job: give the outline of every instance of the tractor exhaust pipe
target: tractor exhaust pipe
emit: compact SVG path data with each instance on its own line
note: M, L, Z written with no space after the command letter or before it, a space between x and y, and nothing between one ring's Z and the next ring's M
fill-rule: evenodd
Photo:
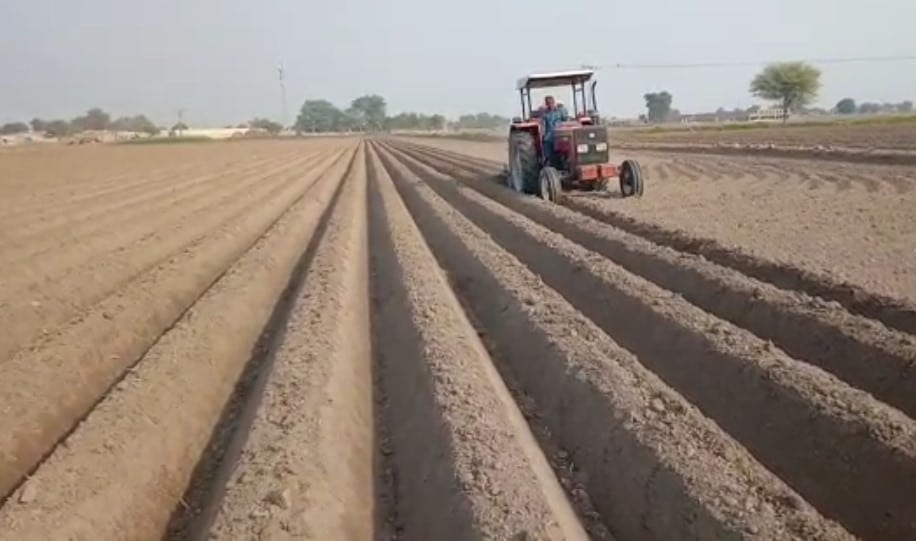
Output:
M597 106L596 91L595 91L598 81L593 79L590 86L592 107L590 115L592 117L592 121L594 125L600 125L600 115Z

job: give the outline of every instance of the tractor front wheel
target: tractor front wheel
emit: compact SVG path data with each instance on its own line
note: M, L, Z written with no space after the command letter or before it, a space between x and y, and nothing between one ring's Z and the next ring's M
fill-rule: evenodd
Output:
M562 198L562 186L560 173L554 168L550 166L545 166L541 171L539 177L539 183L540 187L539 194L542 199L556 203L560 203Z
M637 161L633 160L626 160L621 164L619 175L620 189L622 197L629 197L633 196L642 197L644 190L644 178L641 167Z
M527 131L515 131L510 134L509 149L509 168L507 180L508 187L520 193L534 194L538 193L539 163L536 142L533 134Z

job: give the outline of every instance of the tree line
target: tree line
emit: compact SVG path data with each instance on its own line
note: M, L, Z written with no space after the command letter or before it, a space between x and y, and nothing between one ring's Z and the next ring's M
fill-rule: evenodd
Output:
M152 135L158 133L162 130L144 115L124 116L112 120L110 114L99 108L91 108L84 114L68 121L63 119L47 120L39 118L34 118L27 124L23 122L12 122L0 126L0 134L9 135L31 131L43 134L49 137L63 137L75 133L86 131L100 131L105 130L147 133Z
M347 108L342 109L325 99L313 99L304 101L293 128L300 133L353 132L351 131L370 132L400 130L486 129L500 128L509 124L508 118L488 113L468 114L460 116L457 120L451 121L440 114L427 115L422 113L404 112L392 116L388 116L386 99L376 94L368 94L352 100Z
M914 104L912 100L907 100L897 103L889 103L891 102L879 103L865 102L857 104L856 100L852 98L844 98L836 104L834 110L839 114L845 115L856 114L891 114L896 113L909 114L914 112Z
M39 133L49 137L62 137L86 131L111 131L143 133L153 136L165 131L174 134L189 129L188 125L183 122L179 122L169 128L159 127L144 115L122 116L112 120L111 115L100 108L91 108L85 114L69 120L47 120L39 118L32 119L29 123L21 122L14 122L3 124L0 128L0 135L12 135L29 132ZM278 133L284 128L280 123L264 118L255 118L247 123L239 124L238 128L246 129L250 128L263 130L272 134Z
M751 80L749 90L752 95L778 104L784 122L791 113L797 113L806 111L805 107L816 98L821 86L820 79L821 73L818 68L803 62L783 62L768 65ZM898 103L867 103L857 104L853 98L844 98L837 103L832 111L842 115L856 114L903 113L908 114L914 112L914 103L908 100ZM644 95L647 113L640 118L652 123L671 121L680 119L681 113L672 107L673 96L666 91L648 93ZM733 110L731 116L736 117L743 113L751 113L760 108L756 106L746 110ZM720 109L716 113L728 115L726 110Z
M387 102L383 97L373 94L355 98L346 109L340 109L328 100L318 99L305 101L292 128L297 132L306 133L365 131L469 129L492 129L507 126L509 118L488 113L466 114L455 120L450 120L440 114L427 114L411 112L404 112L391 116L387 115ZM0 135L12 135L31 131L50 137L62 137L86 131L117 131L143 133L154 135L164 132L179 135L190 127L185 123L179 122L168 128L158 126L144 115L124 116L112 120L111 115L97 106L88 110L85 114L69 120L58 119L50 120L35 118L28 122L12 122L0 126ZM229 128L262 130L275 135L283 130L282 124L267 118L257 117L246 123L225 126Z
M503 127L510 123L508 118L487 113L467 114L452 122L439 114L426 115L421 113L404 112L389 117L385 98L376 94L368 94L352 100L347 108L342 109L325 99L310 99L303 103L293 127L299 133L345 132L358 131L366 132L395 130L494 129ZM779 104L784 121L792 113L802 112L814 100L820 88L820 69L803 62L785 62L768 65L752 79L749 89L752 95ZM99 108L92 108L83 115L70 120L46 120L34 117L29 123L13 122L0 126L0 135L8 135L32 131L52 137L60 137L84 131L121 131L145 133L154 135L164 131L143 115L123 116L112 120L110 114ZM832 110L838 114L914 113L914 103L908 100L898 103L858 103L852 98L843 98ZM654 123L676 120L682 116L673 106L673 95L667 91L644 93L647 113L639 118ZM265 118L257 118L236 127L261 129L273 134L279 133L284 128L281 124ZM746 110L736 109L730 112L720 108L715 114L729 118L739 118L760 109L756 106ZM180 133L188 128L184 123L178 123L170 128L169 133Z

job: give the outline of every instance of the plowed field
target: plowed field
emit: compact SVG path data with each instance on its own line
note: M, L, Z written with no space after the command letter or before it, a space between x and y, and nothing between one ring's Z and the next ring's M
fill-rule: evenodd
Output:
M772 144L783 146L794 146L809 147L823 145L847 148L902 150L916 151L916 122L911 118L891 118L884 123L844 122L825 122L821 124L755 127L735 126L726 124L720 129L708 125L695 129L686 128L661 130L624 128L612 130L616 141L631 143L739 144L749 145Z
M892 173L791 169L789 160L645 156L650 181L644 200L570 196L559 206L509 192L496 177L504 151L497 145L440 141L437 148L402 139L329 139L300 142L246 142L161 148L115 147L53 149L0 156L0 540L199 539L555 540L602 539L914 539L916 533L916 287L913 283L912 171L898 166ZM874 220L880 201L900 235L865 243L856 220ZM798 253L822 242L822 256Z

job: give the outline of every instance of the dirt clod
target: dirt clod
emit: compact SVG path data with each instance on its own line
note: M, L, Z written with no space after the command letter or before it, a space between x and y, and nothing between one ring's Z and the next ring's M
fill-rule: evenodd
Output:
M22 504L28 504L35 501L38 495L38 490L35 482L28 481L20 488L17 500Z
M285 510L290 508L291 504L291 493L290 489L286 488L284 489L279 489L269 492L265 498L265 501L275 506Z

